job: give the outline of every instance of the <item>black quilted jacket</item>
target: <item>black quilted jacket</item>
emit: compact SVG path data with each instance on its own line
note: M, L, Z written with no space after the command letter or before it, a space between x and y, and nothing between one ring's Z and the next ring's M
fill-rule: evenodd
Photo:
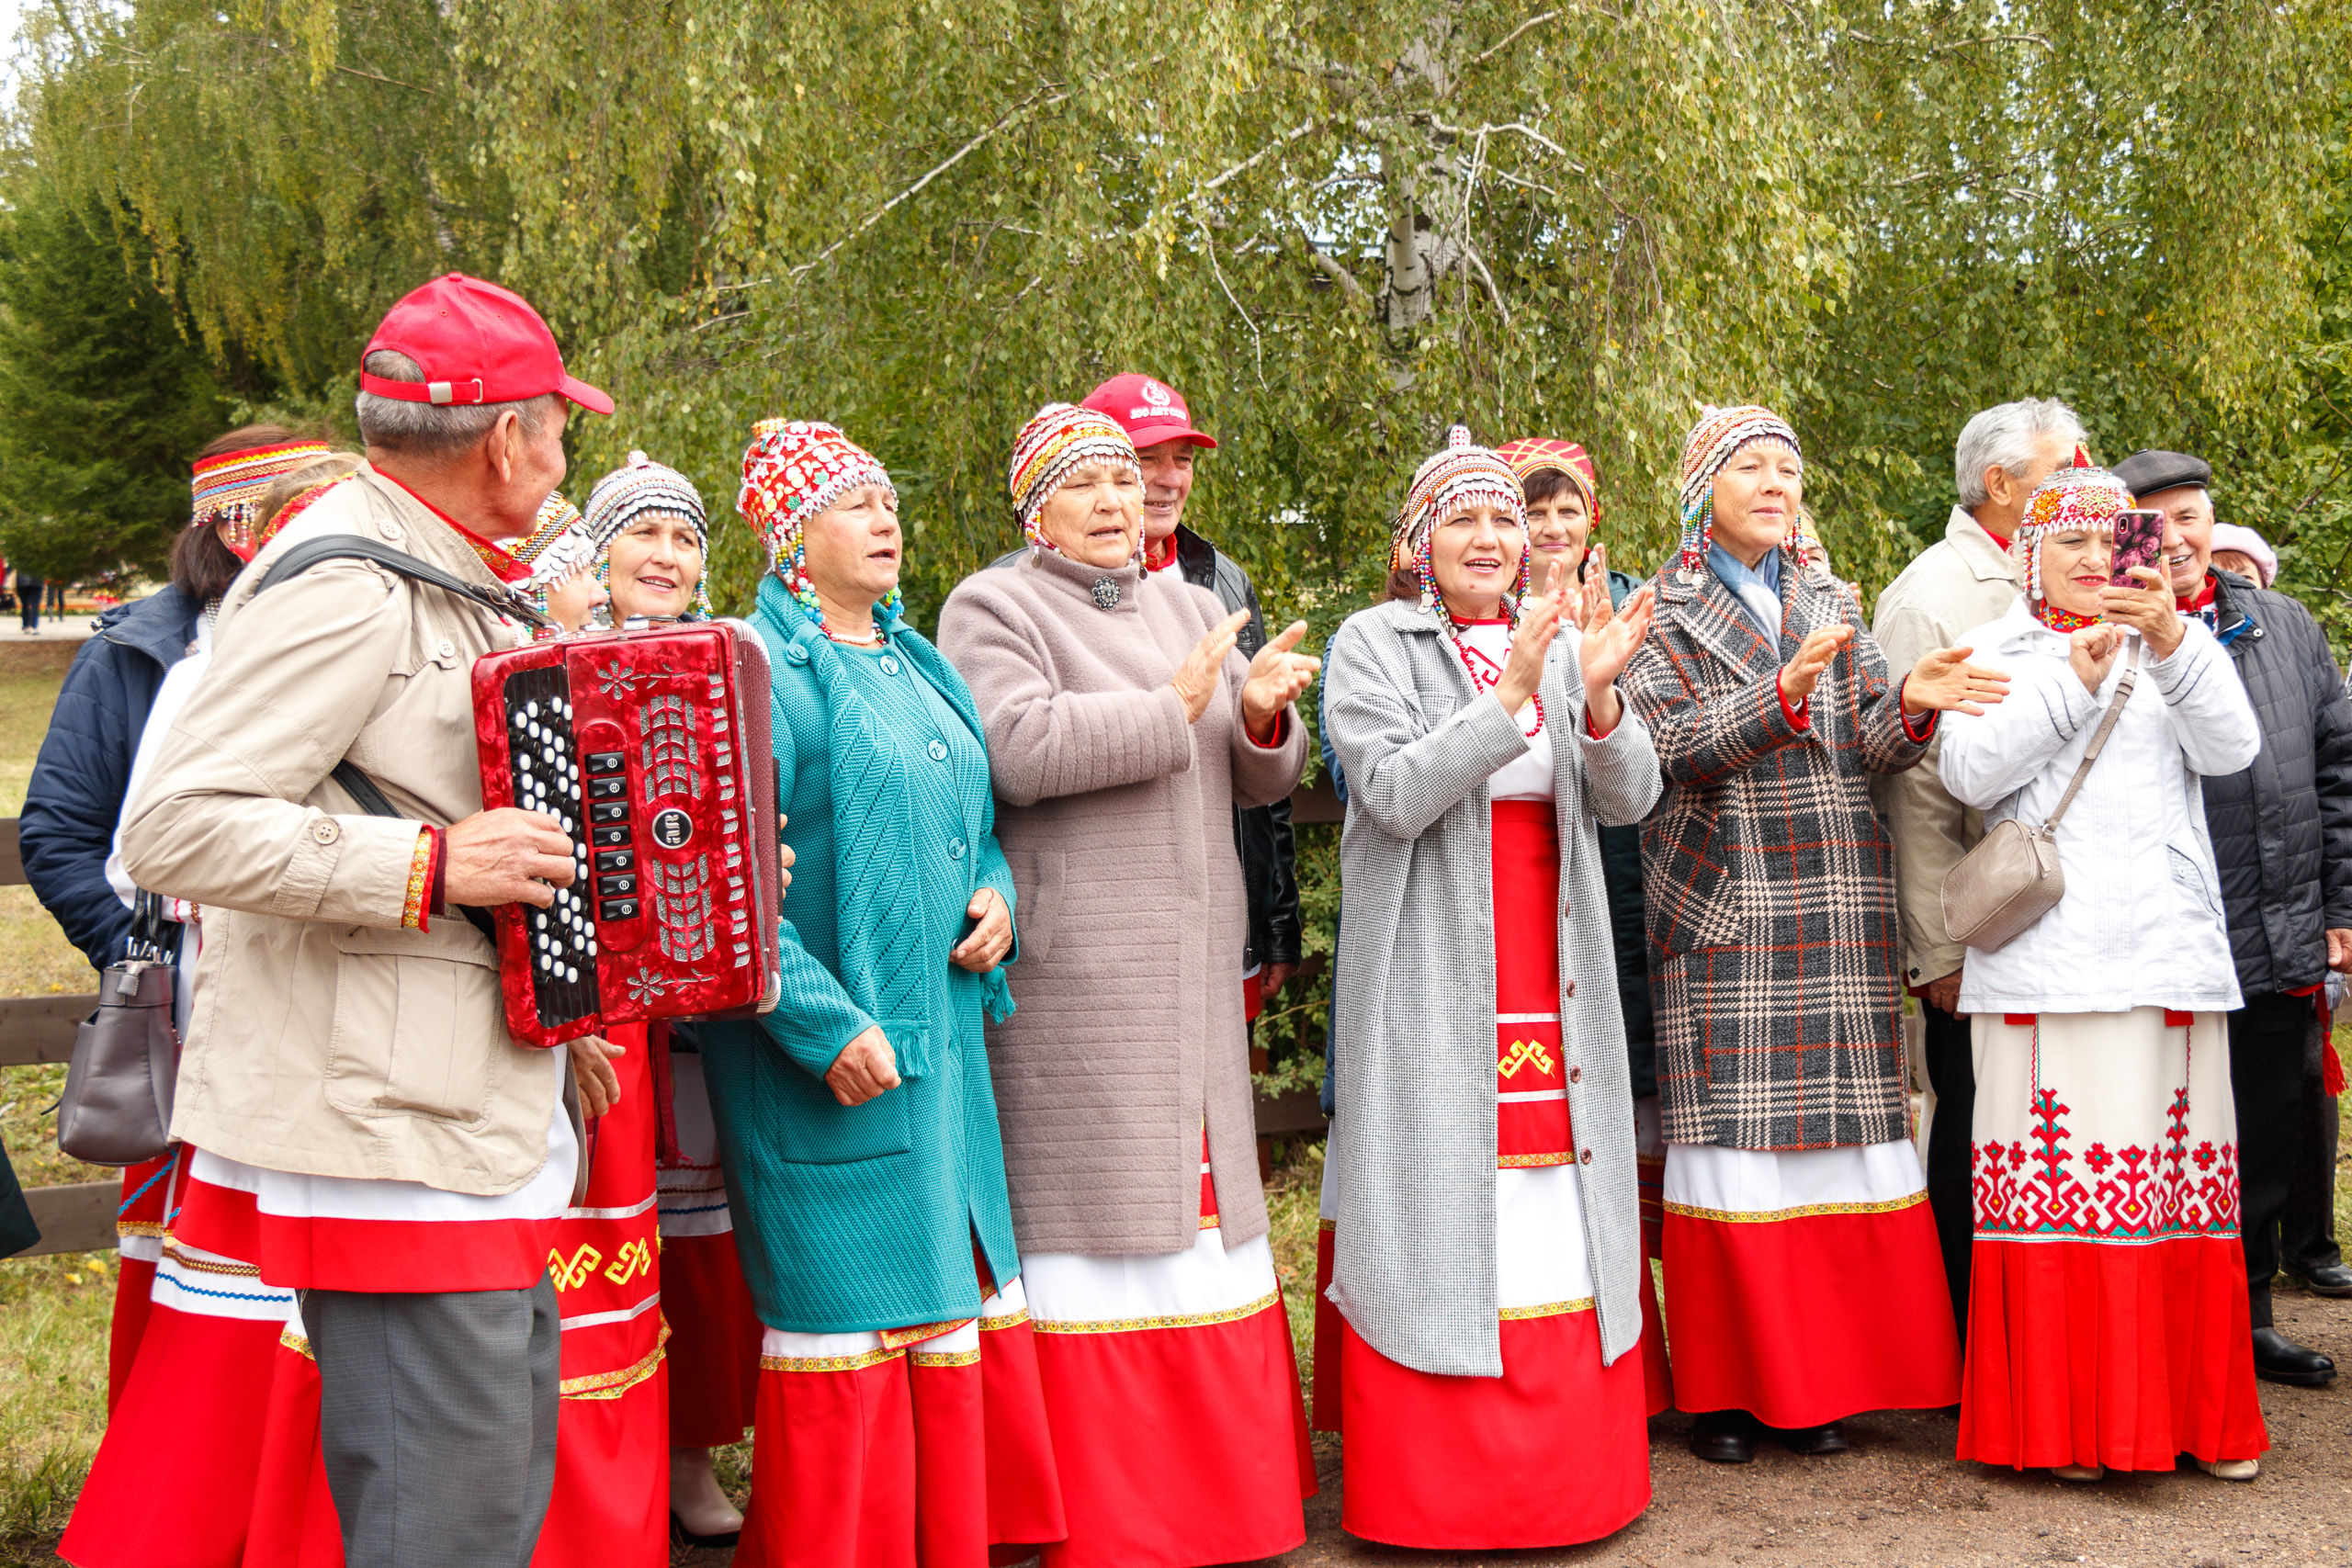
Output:
M2248 998L2319 984L2326 973L2325 929L2352 927L2352 703L2320 626L2300 603L2231 573L2215 570L2217 632L2241 676L2261 728L2263 748L2251 767L2238 773L2202 780L2205 808L2218 863L2232 947L2242 989Z

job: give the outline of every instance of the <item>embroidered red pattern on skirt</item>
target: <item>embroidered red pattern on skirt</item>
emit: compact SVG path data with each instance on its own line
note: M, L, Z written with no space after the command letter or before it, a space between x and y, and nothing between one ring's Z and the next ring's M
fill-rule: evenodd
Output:
M643 1023L614 1027L606 1036L625 1052L612 1062L621 1090L614 1109L586 1124L589 1179L584 1198L555 1224L545 1266L557 1289L560 1324L560 1393L555 1477L548 1507L532 1559L536 1568L571 1568L594 1562L619 1568L661 1568L669 1562L668 1483L669 1413L657 1234L654 1152L658 1114Z
M1498 1166L1523 1168L1569 1164L1573 1144L1560 1014L1562 988L1557 942L1560 852L1553 805L1547 802L1509 800L1493 802L1491 850L1497 1017Z

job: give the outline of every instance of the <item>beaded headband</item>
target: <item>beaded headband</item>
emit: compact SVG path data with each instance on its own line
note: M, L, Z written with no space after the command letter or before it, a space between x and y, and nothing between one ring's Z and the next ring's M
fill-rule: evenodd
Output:
M1797 455L1802 465L1802 447L1792 428L1776 413L1757 404L1718 408L1704 404L1700 420L1687 438L1683 457L1680 496L1681 529L1679 559L1681 570L1696 573L1712 544L1713 512L1712 494L1714 479L1736 453L1751 444L1781 445Z
M2112 536L2118 515L2133 505L2133 498L2118 477L2105 469L2082 467L2054 470L2030 491L2025 512L2013 538L2011 550L2020 556L2026 570L2026 594L2030 604L2039 604L2044 597L2040 570L2040 546L2045 536L2057 531L2080 530L2097 535Z
M1056 548L1041 533L1037 521L1045 505L1073 470L1091 463L1109 463L1132 471L1140 479L1141 468L1133 444L1122 425L1097 411L1066 403L1050 403L1040 410L1023 428L1015 438L1008 467L1008 486L1016 520L1030 545L1051 550ZM1142 545L1139 530L1136 555L1141 559Z
M832 425L818 422L769 418L757 422L743 460L743 479L736 507L765 545L771 568L817 628L825 629L824 617L806 565L805 524L861 487L877 485L897 500L896 490L881 463ZM903 612L903 597L896 586L875 608L878 619L893 618Z
M265 520L254 515L257 503L274 480L329 455L330 447L322 441L306 439L249 448L197 459L192 465L192 528L221 524L220 538L243 560L250 561L261 547L255 530Z
M1416 471L1395 521L1390 570L1412 566L1419 584L1421 607L1433 609L1440 602L1430 558L1434 527L1457 507L1474 501L1488 501L1525 528L1524 494L1521 476L1494 450L1476 445L1467 427L1457 423L1449 429L1446 448L1426 459ZM1516 619L1516 603L1528 591L1530 565L1527 553L1523 548L1519 571L1506 604L1506 614Z
M1581 445L1552 438L1532 437L1510 440L1496 449L1497 455L1506 462L1522 483L1542 471L1558 471L1580 495L1592 525L1597 527L1600 517L1597 474L1593 460Z
M664 512L684 516L693 525L707 569L697 574L693 602L684 618L707 620L715 614L708 596L707 509L698 490L682 472L650 460L644 451L631 449L623 467L605 475L591 490L585 513L587 524L597 546L597 579L609 589L611 544L643 513Z

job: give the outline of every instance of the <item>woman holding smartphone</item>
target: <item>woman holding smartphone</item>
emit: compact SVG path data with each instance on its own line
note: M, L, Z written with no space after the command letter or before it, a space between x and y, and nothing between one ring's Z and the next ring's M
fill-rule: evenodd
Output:
M2095 1482L2109 1469L2170 1471L2184 1451L2222 1480L2252 1480L2267 1439L2256 1390L2238 1224L2238 1167L2225 1013L2241 1005L2198 779L2245 769L2260 747L2256 720L2231 661L2201 623L2178 614L2162 575L2143 565L2117 577L2118 531L2130 535L2132 498L2111 473L2082 468L2055 472L2032 491L2014 547L2024 554L2027 590L2005 616L1964 637L1978 661L2011 675L2009 700L1980 716L1948 715L1939 764L1945 788L1986 817L2039 826L2058 810L2111 705L2120 708L2055 834L2065 894L2037 923L1997 950L1968 949L1959 1004L1973 1026L1975 1233L1958 1457Z

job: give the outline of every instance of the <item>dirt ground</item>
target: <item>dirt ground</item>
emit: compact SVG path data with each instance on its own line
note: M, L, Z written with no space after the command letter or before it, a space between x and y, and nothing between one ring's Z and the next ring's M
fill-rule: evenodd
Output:
M1748 1467L1713 1466L1691 1458L1684 1445L1691 1417L1671 1413L1652 1422L1653 1504L1642 1519L1606 1541L1562 1551L1485 1553L1430 1552L1374 1546L1349 1538L1340 1528L1340 1448L1331 1438L1317 1439L1323 1491L1306 1506L1307 1544L1274 1562L1286 1568L1381 1562L1462 1568L1476 1566L1640 1568L1679 1563L1889 1568L1976 1568L1980 1565L2075 1563L2227 1568L2252 1563L2352 1561L2352 1375L2329 1390L2260 1386L2272 1446L2254 1483L2221 1483L2190 1466L2176 1473L2137 1473L2086 1486L1953 1461L1956 1422L1937 1414L1878 1414L1849 1423L1855 1447L1846 1455L1805 1460L1768 1446ZM2352 1367L2352 1302L2327 1302L2281 1291L2277 1302L2279 1327ZM676 1568L720 1568L731 1552L680 1551Z

